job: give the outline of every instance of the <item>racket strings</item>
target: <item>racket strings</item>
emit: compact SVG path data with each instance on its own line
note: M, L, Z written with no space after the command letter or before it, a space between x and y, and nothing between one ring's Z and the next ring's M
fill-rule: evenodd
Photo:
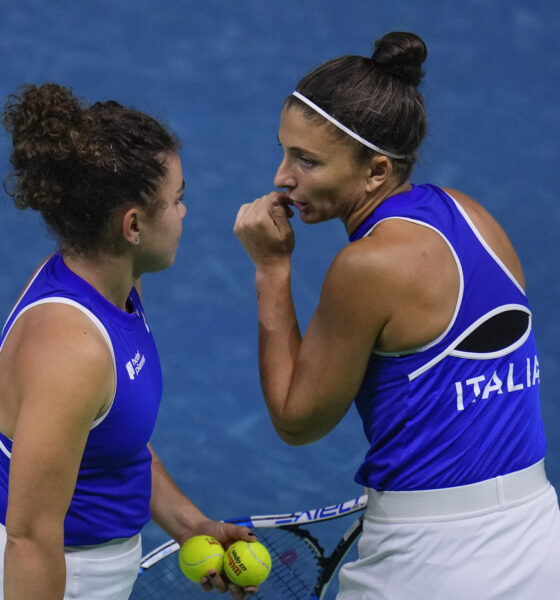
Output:
M272 558L272 569L269 577L261 586L258 594L253 597L259 600L306 600L311 597L311 593L315 586L319 575L322 550L311 536L304 530L294 528L293 530L285 529L258 530L259 540L267 546Z

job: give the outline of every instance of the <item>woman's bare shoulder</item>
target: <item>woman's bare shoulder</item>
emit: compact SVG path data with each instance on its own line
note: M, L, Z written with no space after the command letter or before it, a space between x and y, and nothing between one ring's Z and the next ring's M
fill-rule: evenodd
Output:
M13 429L23 402L29 405L42 398L55 410L59 403L63 404L71 397L76 408L94 416L102 412L111 400L114 386L114 370L111 352L101 332L89 317L75 307L54 302L34 306L21 315L15 322L6 338L0 354L0 395L3 401L0 413L4 434ZM81 397L84 403L76 402Z

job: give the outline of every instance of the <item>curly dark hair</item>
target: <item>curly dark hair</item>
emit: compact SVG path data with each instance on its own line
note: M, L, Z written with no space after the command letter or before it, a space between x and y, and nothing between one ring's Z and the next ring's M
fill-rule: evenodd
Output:
M46 223L57 238L62 250L83 253L96 253L107 241L112 217L120 210L132 205L139 205L149 212L157 210L158 199L153 195L166 172L165 157L179 150L180 141L155 119L146 114L113 101L98 102L90 106L73 95L70 89L53 83L39 85L27 84L8 97L1 122L12 137L13 149L10 158L14 171L5 180L4 187L19 209L31 208L40 211Z
M407 179L417 159L416 153L426 133L427 121L423 100L418 88L423 76L422 64L427 56L427 48L422 39L413 33L391 32L375 42L374 52L371 58L352 55L339 57L321 65L300 80L296 90L321 108L341 123L375 145L394 154L405 156L401 159L391 159L395 169L401 180ZM334 133L355 146L359 159L368 159L374 152L331 125ZM289 96L285 102L285 106L295 105L306 113L311 119L324 121L323 117L294 96Z

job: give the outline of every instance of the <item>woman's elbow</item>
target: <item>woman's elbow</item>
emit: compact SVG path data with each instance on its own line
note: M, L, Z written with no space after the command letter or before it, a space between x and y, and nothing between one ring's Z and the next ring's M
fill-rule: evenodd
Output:
M303 426L297 424L283 423L277 421L273 423L276 432L282 441L291 446L301 446L310 444L321 439L324 435L318 434L309 427Z

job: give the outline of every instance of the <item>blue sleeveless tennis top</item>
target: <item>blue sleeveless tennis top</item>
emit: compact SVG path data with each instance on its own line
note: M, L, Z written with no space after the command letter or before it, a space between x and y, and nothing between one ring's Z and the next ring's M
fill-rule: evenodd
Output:
M380 491L433 489L470 484L528 467L545 457L546 445L540 410L539 392L540 378L538 357L526 295L505 266L486 243L462 207L444 191L432 185L420 185L384 201L350 237L351 242L370 234L376 225L385 219L404 219L430 228L444 239L455 259L460 277L460 289L454 316L446 329L439 337L423 347L397 354L373 352L355 401L370 448L355 478L358 483Z
M108 301L90 285L67 268L60 255L55 254L47 260L32 280L6 322L0 340L2 345L17 318L26 310L38 304L55 302L64 303L80 310L90 318L104 336L113 357L116 379L116 390L111 408L92 425L79 470L76 486L64 523L65 545L76 546L98 544L117 538L134 536L150 518L151 476L151 455L147 445L154 427L162 390L161 368L156 348L136 290L132 289L129 298L131 313L124 312ZM8 479L12 441L0 433L0 521L5 525L8 494Z

